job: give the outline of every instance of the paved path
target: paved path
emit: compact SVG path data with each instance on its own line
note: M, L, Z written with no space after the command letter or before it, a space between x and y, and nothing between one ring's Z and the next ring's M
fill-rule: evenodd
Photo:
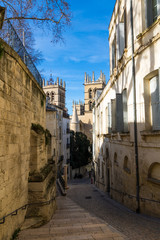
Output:
M54 215L51 221L45 225L39 228L34 229L30 229L20 232L19 236L19 240L124 240L125 238L118 232L102 220L96 217L89 213L67 197L61 197L63 196L57 198L58 205L58 209Z
M80 180L72 180L69 185L69 189L67 193L67 196L78 204L87 211L102 219L120 232L124 234L130 240L160 240L160 220L144 216L140 214L137 214L131 211L114 201L109 198L106 193L104 193L91 184L88 179L84 179Z

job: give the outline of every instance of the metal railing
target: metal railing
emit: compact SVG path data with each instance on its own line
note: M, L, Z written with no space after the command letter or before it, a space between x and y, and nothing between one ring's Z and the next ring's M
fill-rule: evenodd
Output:
M65 191L65 182L62 176L60 175L62 174L58 174L59 182L60 180L61 185Z
M12 216L16 216L17 215L19 210L26 210L28 206L35 205L39 205L43 206L44 205L49 205L53 200L54 202L55 198L56 197L52 198L49 200L44 202L30 203L26 204L19 208L6 215L1 218L0 219L0 224L4 224L7 217Z
M132 198L136 199L136 196L123 192L120 191L111 187L110 189L113 191L118 193L124 196L126 196L131 199L134 199ZM147 201L152 202L159 203L160 205L160 201L152 199L144 198L145 197L140 197L140 200L143 202Z
M40 74L36 67L27 51L24 46L21 40L13 26L9 20L8 19L5 23L5 29L0 30L0 37L11 47L16 51L22 60L26 65L38 83L42 88L42 79Z

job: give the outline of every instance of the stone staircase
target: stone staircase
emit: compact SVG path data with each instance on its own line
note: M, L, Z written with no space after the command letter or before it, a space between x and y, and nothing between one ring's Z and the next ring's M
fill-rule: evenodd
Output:
M82 208L78 205L66 197L59 196L57 199L58 207L55 213L50 222L43 226L39 228L30 229L26 230L20 232L18 240L121 240L126 239L122 235L113 228L107 224L102 220L94 216L87 212Z

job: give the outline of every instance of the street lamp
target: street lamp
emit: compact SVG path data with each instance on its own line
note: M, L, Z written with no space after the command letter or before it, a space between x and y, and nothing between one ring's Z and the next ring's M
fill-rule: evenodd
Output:
M0 29L2 29L4 18L5 12L5 8L1 6L0 7Z

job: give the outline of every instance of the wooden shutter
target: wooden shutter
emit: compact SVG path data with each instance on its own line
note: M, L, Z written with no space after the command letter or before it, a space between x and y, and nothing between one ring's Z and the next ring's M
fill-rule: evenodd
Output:
M116 99L111 99L111 109L112 123L112 132L115 132L116 130Z
M116 27L116 44L117 56L117 60L121 59L120 58L120 51L119 38L119 24L117 24Z
M145 0L145 13L146 25L148 28L151 24L152 26L153 21L153 17L152 6L152 0Z
M151 102L151 106L152 122L152 129L155 130L160 130L160 110L159 93L159 78L160 77L156 76L151 79L150 80L150 86Z
M117 132L123 132L123 107L122 98L122 94L118 93L116 95L116 128Z
M122 93L122 97L123 107L123 130L124 132L128 132L128 113L127 98L127 89L124 89Z
M112 121L111 108L111 103L112 102L108 103L108 133L111 133Z
M125 45L125 33L124 29L125 31L124 27L124 23L122 22L120 23L119 24L119 60L122 56L124 51Z
M112 44L112 71L115 67L115 62L116 54L115 56L116 52L115 43L115 38Z

